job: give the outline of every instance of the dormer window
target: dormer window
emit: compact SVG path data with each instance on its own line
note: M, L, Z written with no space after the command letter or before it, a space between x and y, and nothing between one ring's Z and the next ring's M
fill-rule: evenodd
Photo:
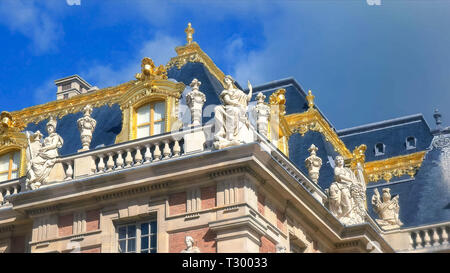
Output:
M416 138L411 136L406 138L406 143L405 141L406 148L407 150L416 148Z
M20 152L18 151L14 151L16 152L11 152L6 154L0 155L0 182L16 178L18 178L19 174L20 164Z
M153 103L146 104L136 109L136 125L135 138L141 138L149 136L161 134L165 132L165 114L166 116L165 102L163 101L151 102Z
M377 156L384 155L385 153L385 145L382 143L377 143L375 146L374 150L375 152L375 156Z

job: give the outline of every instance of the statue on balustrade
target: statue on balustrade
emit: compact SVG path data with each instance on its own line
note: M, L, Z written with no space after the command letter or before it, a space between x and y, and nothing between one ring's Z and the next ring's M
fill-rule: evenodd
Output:
M234 79L229 75L224 77L225 88L220 95L220 99L223 104L215 107L215 139L214 146L217 150L223 148L253 141L253 135L249 127L249 122L247 114L248 104L252 96L252 87L249 81L248 83L249 93L245 94L242 90L238 89L233 86Z
M39 130L30 136L27 132L28 143L27 158L28 163L27 166L27 177L26 182L28 188L33 190L38 188L46 182L48 177L56 162L56 158L59 156L58 149L62 147L63 143L62 137L56 133L57 122L52 116L46 125L47 131L49 135L42 142L42 135Z
M89 150L90 145L92 138L93 131L95 130L96 124L96 120L91 117L91 116L93 109L91 105L86 105L83 109L83 113L84 113L83 117L77 120L78 128L81 134L82 150Z
M399 203L399 194L391 198L390 189L388 188L382 188L382 196L380 199L380 195L377 189L374 190L375 194L372 197L371 203L372 203L374 211L378 214L381 219L376 219L377 222L383 229L388 230L399 228L403 224L399 218L399 212L400 208Z
M344 167L344 160L342 156L337 156L335 160L334 177L335 181L331 184L330 188L326 190L328 197L328 206L331 212L339 221L345 225L359 224L365 222L365 215L366 189L362 167L359 163L357 166L357 170L358 178L350 168Z
M200 253L200 251L198 247L194 246L195 241L194 240L191 236L187 236L185 237L186 249L182 250L181 253Z

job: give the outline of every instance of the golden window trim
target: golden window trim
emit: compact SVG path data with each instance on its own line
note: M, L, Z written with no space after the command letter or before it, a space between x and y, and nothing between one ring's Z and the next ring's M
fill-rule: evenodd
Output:
M168 101L157 96L153 96L155 97L148 97L146 100L142 101L135 106L131 106L132 112L132 127L131 138L133 139L137 139L137 128L141 126L145 126L150 125L151 131L149 135L150 136L154 135L153 134L153 128L155 123L159 122L164 121L164 132L168 132L170 131L168 119ZM147 105L151 106L150 107L150 121L144 124L142 124L138 127L137 120L137 110ZM164 117L160 120L156 121L152 119L154 115L154 106L158 103L162 103L160 102L165 102Z
M15 153L19 153L19 156L20 156L20 150L16 150L14 149L4 154L0 154L0 157L5 155L9 155L9 157L8 161L9 161L7 170L5 171L0 171L0 175L4 174L8 174L8 176L7 180L11 180L12 178L12 174L13 172L17 172L17 176L19 177L20 167L21 164L20 159L21 158L19 157L18 168L14 169L13 170L14 156Z

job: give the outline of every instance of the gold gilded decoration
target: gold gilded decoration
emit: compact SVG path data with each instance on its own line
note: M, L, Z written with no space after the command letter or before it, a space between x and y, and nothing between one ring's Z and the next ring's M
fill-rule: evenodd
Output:
M14 151L20 151L20 163L19 176L24 176L26 168L25 162L27 142L26 134L20 132L24 127L23 123L15 119L11 113L4 111L0 115L0 155Z
M146 81L154 79L167 79L167 72L164 66L162 64L158 67L155 66L153 61L150 58L146 57L142 59L141 68L141 73L137 73L135 76L137 80L142 81Z
M420 167L424 158L426 151L414 153L407 155L393 157L383 160L369 162L365 163L365 171L368 178L369 182L375 182L383 179L389 182L394 176L399 177L405 175L410 175L410 177L414 177L417 171Z
M174 82L167 80L167 72L163 66L156 67L150 58L143 58L141 66L141 73L136 74L137 82L124 93L115 100L120 105L123 115L122 131L116 137L116 143L124 142L136 138L136 129L137 109L146 104L158 101L164 101L166 105L165 124L165 131L169 132L173 129L179 128L171 128L178 125L178 110L180 97L185 88L184 84L180 82Z
M110 105L117 103L117 99L127 91L133 85L135 81L131 81L114 87L112 87L101 89L94 92L78 95L68 99L55 101L40 105L33 106L19 111L11 112L12 118L23 124L34 123L38 123L53 116L57 118L61 118L67 114L80 112L87 104L91 104L94 108L102 106L107 104Z
M313 93L312 92L310 89L308 92L308 96L307 94L306 98L308 102L308 107L310 108L314 107L314 100L315 96L311 94Z
M286 101L285 97L286 89L278 89L270 95L269 100L270 109L269 138L278 148L281 151L287 156L289 156L289 152L288 141L290 134L290 130L287 122L285 118L285 111L286 107L285 105Z
M195 31L192 27L190 22L189 21L188 26L185 30L187 43L189 46L192 43L193 39L193 34Z
M300 113L292 114L285 116L288 126L290 130L290 134L299 133L303 136L309 131L316 131L321 133L325 137L326 141L330 142L334 148L336 152L343 156L346 161L347 161L353 157L352 153L350 152L342 141L324 118L319 111L313 108L309 108L306 112Z
M192 35L194 33L194 29L191 26L191 30L189 30L190 23L189 22L188 27L185 31L187 36L187 44L183 46L179 46L175 48L177 53L177 57L173 57L166 66L167 70L175 66L180 69L186 64L190 62L193 63L203 63L210 73L225 87L224 79L225 75L214 63L211 59L200 47L196 42L192 40ZM192 34L188 33L190 33L192 29ZM191 36L189 39L190 34Z
M367 146L364 144L362 144L354 149L352 153L351 165L351 169L356 170L357 164L360 163L362 167L363 165L364 167L365 159L365 151L367 150Z

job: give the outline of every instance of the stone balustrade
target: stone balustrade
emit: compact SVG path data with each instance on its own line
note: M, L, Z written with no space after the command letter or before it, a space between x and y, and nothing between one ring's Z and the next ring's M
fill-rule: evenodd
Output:
M450 246L448 233L450 232L450 224L448 221L447 223L425 226L417 228L411 229L407 229L410 237L410 250L417 250L430 248L435 247L447 246L447 250Z
M148 137L97 149L79 153L71 156L61 157L58 161L63 164L65 172L65 180L70 180L78 177L76 169L78 164L83 164L83 168L88 169L88 174L92 175L120 170L132 167L170 159L180 157L184 155L202 151L206 142L204 137L199 139L195 137L185 138L188 135L202 134L208 130L211 130L211 125L201 127L187 128L184 130L161 135ZM86 158L90 161L79 161L83 158ZM185 142L196 142L194 146L190 143Z
M0 207L4 206L9 204L7 197L13 194L15 194L21 192L22 190L20 183L20 178L12 180L5 181L0 183Z

